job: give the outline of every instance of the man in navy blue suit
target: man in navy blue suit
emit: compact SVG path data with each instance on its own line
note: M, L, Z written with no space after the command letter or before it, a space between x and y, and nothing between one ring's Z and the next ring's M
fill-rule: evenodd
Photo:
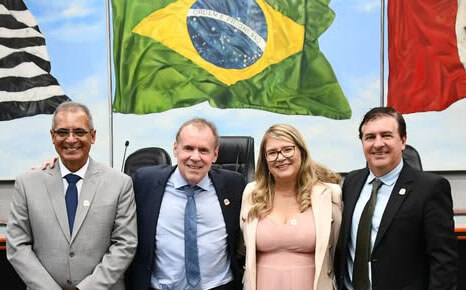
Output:
M241 289L241 272L236 253L240 242L239 216L242 194L245 184L244 177L238 173L211 167L218 157L219 137L215 126L207 120L197 118L185 122L178 131L174 145L174 154L177 159L177 166L173 167L164 165L141 168L136 173L133 179L137 210L137 217L139 240L136 256L127 273L127 288L135 290L158 289ZM185 216L189 201L189 187L194 193L195 218ZM194 224L196 238L188 243L188 235L185 231L186 223ZM196 276L193 283L192 275ZM194 256L195 261L189 260Z

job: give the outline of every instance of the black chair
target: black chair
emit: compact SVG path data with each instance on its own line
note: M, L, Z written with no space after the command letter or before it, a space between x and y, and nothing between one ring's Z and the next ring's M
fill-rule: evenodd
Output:
M417 169L421 171L423 170L422 164L420 156L418 152L413 146L406 144L405 149L402 153L403 160L411 167Z
M213 166L224 169L235 171L241 173L244 177L246 182L248 183L254 180L255 163L254 160L254 139L249 136L221 136L220 139L219 154L217 159Z
M170 156L164 149L157 147L148 147L137 150L128 156L125 162L124 169L124 173L132 177L137 169L143 167L162 164L171 165L171 160Z

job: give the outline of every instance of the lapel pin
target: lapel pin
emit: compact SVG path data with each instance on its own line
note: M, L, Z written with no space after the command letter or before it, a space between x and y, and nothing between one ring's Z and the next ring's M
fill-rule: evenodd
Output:
M83 203L84 208L85 207L89 207L90 205L90 204L89 200L84 200Z
M399 192L399 195L405 195L406 193L406 189L405 188L401 188Z
M223 201L225 206L228 206L230 203L231 202L227 199L223 199L225 200Z

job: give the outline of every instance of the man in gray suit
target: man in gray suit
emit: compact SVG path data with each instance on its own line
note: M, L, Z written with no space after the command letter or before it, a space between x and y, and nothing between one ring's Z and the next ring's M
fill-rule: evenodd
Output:
M119 172L93 161L89 156L91 145L95 143L96 131L93 126L92 118L87 107L77 103L68 102L60 105L53 116L51 135L52 141L59 156L57 166L43 170L30 171L16 179L7 230L7 255L8 259L29 289L39 290L70 289L90 290L107 289L124 289L123 275L133 258L137 245L136 212L131 179Z

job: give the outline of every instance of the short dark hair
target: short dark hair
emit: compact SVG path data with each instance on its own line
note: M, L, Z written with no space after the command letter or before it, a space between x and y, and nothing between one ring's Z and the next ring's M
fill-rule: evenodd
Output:
M362 141L362 127L370 121L380 118L380 117L389 116L394 117L398 124L398 132L401 138L407 137L406 136L406 123L402 115L392 107L375 107L366 113L361 122L359 128L359 137Z
M179 142L180 132L181 134L182 129L188 126L188 125L192 125L199 129L202 128L206 127L210 129L211 130L214 137L214 148L218 148L220 141L216 126L211 122L205 119L201 118L194 118L192 119L187 121L182 124L178 131L176 135L176 142Z
M63 111L72 112L76 112L80 111L85 113L87 115L88 119L88 126L90 130L94 130L93 120L92 116L88 107L83 104L75 102L70 101L66 101L66 102L61 103L56 109L53 115L52 124L52 130L55 129L56 118L57 114Z

